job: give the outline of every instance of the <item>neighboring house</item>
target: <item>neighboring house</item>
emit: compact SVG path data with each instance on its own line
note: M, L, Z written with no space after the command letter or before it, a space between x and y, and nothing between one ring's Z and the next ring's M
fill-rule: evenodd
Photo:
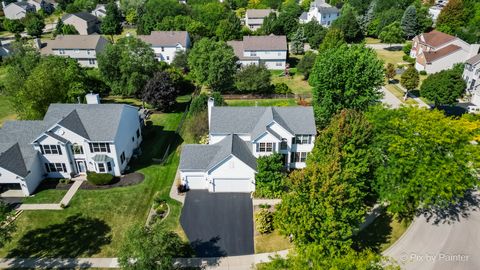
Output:
M457 37L434 30L430 32L421 34L413 38L412 43L412 48L410 54L411 57L416 59L415 68L420 71L425 71L429 74L452 68L456 63L463 63L468 59L477 54L480 47L478 44L469 44Z
M4 2L2 2L3 7L3 11L6 18L11 20L20 19L24 18L28 12L35 12L36 10L35 6L27 2L14 2L4 6Z
M25 196L31 195L44 178L71 178L75 176L84 174L88 171L93 171L99 173L109 173L119 177L126 169L130 160L140 145L142 138L138 108L129 105L119 104L51 104L43 120L33 121L6 121L0 131L0 184L2 188L22 190Z
M80 13L68 14L64 15L62 18L63 23L73 25L80 35L89 35L95 33L99 30L99 21L97 17L87 12L78 12Z
M109 41L100 35L61 35L52 40L48 41L46 47L41 49L41 54L50 54L62 56L67 56L76 59L82 67L97 67L97 55L104 50Z
M475 110L478 114L480 107L480 54L479 54L469 59L465 62L464 72L463 73L463 77L465 81L467 86L466 91L467 94L470 98L470 103L474 104Z
M229 41L226 43L233 48L235 54L239 59L238 63L242 66L252 64L264 64L268 69L279 70L286 69L286 61L288 52L286 36L280 36L270 35L268 36L244 36L242 41Z
M278 153L282 154L284 164L287 169L304 168L307 156L313 149L316 132L314 116L312 107L215 107L211 98L208 103L209 135L209 145L185 145L182 150L179 168L181 180L190 189L206 189L212 192L255 192L255 176L258 157Z
M106 5L104 4L97 4L96 8L90 13L98 18L102 18L106 16Z
M335 19L337 19L340 15L339 9L325 2L325 0L315 0L310 4L310 8L308 12L303 12L299 19L300 23L307 23L313 20L315 20L321 25L325 27L329 27Z
M47 14L51 14L54 10L58 4L55 1L51 0L28 0L27 2L32 5L35 6L35 9L38 13L40 10L44 10Z
M4 43L1 41L0 42L0 58L3 59L3 58L8 56L8 54L9 56L11 51L10 47L10 43L6 44L2 44Z
M271 9L247 9L245 16L245 24L249 29L254 31L258 29L262 26L264 19L270 14L275 12L275 10Z
M159 61L163 61L169 64L173 61L177 52L184 52L189 49L191 44L190 39L188 32L184 31L152 31L150 35L139 35L138 38L151 46L154 51L156 57Z
M434 4L434 5L429 8L429 14L434 22L436 22L442 10L448 2L448 0L436 0Z

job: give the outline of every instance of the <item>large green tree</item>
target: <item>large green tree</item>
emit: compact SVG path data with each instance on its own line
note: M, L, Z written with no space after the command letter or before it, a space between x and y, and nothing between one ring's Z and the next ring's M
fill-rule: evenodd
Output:
M149 45L134 37L126 37L118 40L116 44L109 44L102 53L98 55L98 66L103 79L112 88L112 94L128 96L140 93L148 79L152 77L154 73L158 70L158 62L153 51Z
M401 84L407 91L406 95L408 95L408 92L414 90L418 87L419 83L419 74L417 70L412 66L410 66L401 76L400 82Z
M379 101L381 96L379 89L384 83L384 71L383 62L377 58L376 53L371 49L367 48L363 45L341 45L340 47L329 49L321 53L317 57L316 62L309 78L309 82L313 87L313 103L317 124L321 127L326 126L329 122L332 116L345 108L364 110L369 106Z
M237 59L234 54L233 49L224 42L204 38L196 43L190 52L188 62L192 77L199 83L207 85L215 91L226 91L231 90L236 72L236 63Z
M42 35L45 24L43 18L39 15L35 13L28 13L24 20L25 29L28 35L29 35L33 37L39 37Z
M423 82L420 89L420 92L422 96L430 100L434 101L435 106L444 105L451 105L455 104L465 91L466 87L466 84L462 77L463 65L458 68L449 70L445 70L429 75Z
M186 6L181 4L176 0L148 0L138 9L137 24L137 34L150 34L151 30L155 30L157 24L162 21L162 19L168 16L185 15L187 14L187 10Z
M466 19L466 13L464 7L464 0L450 0L447 4L442 10L437 20L436 25L437 30L449 34L454 34L461 27L465 25Z
M339 47L344 44L346 44L345 38L343 33L341 30L334 28L330 28L327 32L322 42L319 47L319 51L322 52L331 49Z
M238 91L243 92L254 93L258 94L261 93L266 93L272 90L271 85L271 74L269 70L263 65L248 65L238 70L237 74L235 76L235 85Z
M275 154L267 156L259 157L257 160L257 173L255 176L255 180L256 186L255 193L256 197L265 198L276 198L280 197L285 190L286 186L286 177L285 173L283 156L279 153L275 153Z
M420 109L413 107L405 107L394 110L379 107L373 109L367 114L369 121L373 124L375 137L373 141L377 160L379 165L375 172L374 188L378 193L380 200L389 203L388 210L402 217L412 217L418 209L445 208L463 198L466 191L478 185L477 173L479 152L478 146L470 143L478 133L478 122L471 122L465 118L457 119L446 117L441 111Z
M228 17L218 22L218 25L215 31L216 36L221 40L226 41L238 39L241 37L241 31L242 27L240 19L234 14L233 13L229 13Z
M359 24L357 20L356 14L351 6L346 5L343 9L341 14L339 18L338 18L332 23L332 27L340 29L343 33L346 41L349 42L359 42L364 38L363 33Z
M400 28L400 23L396 22L395 22L383 28L383 29L380 34L379 37L383 43L386 43L391 45L393 43L402 43L405 41L404 36L405 35L401 27Z
M115 2L111 2L106 5L106 15L102 20L101 26L101 30L102 34L111 36L113 42L113 35L117 35L121 33L122 31L122 26L121 24L122 20L122 16L120 11L117 5Z
M402 18L401 22L401 26L405 35L407 39L410 39L417 35L418 33L419 28L417 16L417 11L414 5L410 5L405 11Z

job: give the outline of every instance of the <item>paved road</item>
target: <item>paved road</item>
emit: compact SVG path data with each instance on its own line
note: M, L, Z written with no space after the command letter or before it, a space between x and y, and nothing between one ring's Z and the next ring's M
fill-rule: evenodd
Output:
M394 95L384 87L382 87L381 90L383 92L384 96L381 101L383 103L390 106L392 109L398 108L404 103L400 100Z
M389 249L383 254L392 257L401 265L402 269L411 270L417 269L428 270L475 270L480 269L480 213L478 205L479 198L478 195L474 195L474 203L460 208L452 209L447 218L439 218L436 216L429 218L423 215L415 219L405 234Z

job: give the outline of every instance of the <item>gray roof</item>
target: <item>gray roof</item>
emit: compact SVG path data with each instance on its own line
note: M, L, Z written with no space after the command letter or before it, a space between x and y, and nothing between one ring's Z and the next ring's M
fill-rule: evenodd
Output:
M303 12L300 17L299 19L302 20L307 20L308 18L308 13L307 12Z
M272 9L247 9L246 13L246 17L251 18L264 18L268 16L270 14L276 11Z
M252 154L247 143L236 135L229 134L222 140L216 144L208 145L184 145L183 148L179 168L182 170L193 170L208 171L217 165L231 155L236 157L253 169L256 170L256 159Z
M480 62L480 54L478 54L474 56L467 60L466 61L467 64L474 65Z
M210 134L251 134L252 140L265 132L268 124L274 121L283 127L292 134L316 134L316 129L313 111L313 107L212 107Z
M340 11L335 7L334 7L327 3L323 0L315 0L312 4L311 2L311 7L315 7L318 8L319 12L322 13L336 13Z
M97 154L91 159L97 163L104 162L106 162L111 160L113 159L108 156L104 154Z
M274 50L287 51L287 41L286 36L276 36L272 34L267 36L243 36L243 46L244 50L250 51L255 50Z
M64 21L73 16L75 16L83 20L88 22L91 21L98 21L97 17L87 12L77 12L79 13L67 14L62 17L62 21Z
M256 60L260 58L258 57L244 56L244 54L243 41L227 41L227 44L233 48L235 56L239 59L242 60Z
M154 46L177 46L175 45L180 44L184 47L188 46L187 45L188 33L185 31L152 31L150 35L138 35L138 38L145 42Z
M98 53L102 51L106 46L110 42L101 35L60 35L55 38L55 40L51 40L47 41L47 45L42 50L43 53L50 53L54 49L87 49L94 50Z

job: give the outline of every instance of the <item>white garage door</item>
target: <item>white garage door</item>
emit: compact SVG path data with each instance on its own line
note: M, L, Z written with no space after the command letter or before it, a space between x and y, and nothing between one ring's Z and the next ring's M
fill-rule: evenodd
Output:
M186 183L189 189L206 189L206 184L205 177L203 176L187 176L186 179Z
M253 188L253 184L252 184L250 179L214 179L214 192L250 192L254 191Z

